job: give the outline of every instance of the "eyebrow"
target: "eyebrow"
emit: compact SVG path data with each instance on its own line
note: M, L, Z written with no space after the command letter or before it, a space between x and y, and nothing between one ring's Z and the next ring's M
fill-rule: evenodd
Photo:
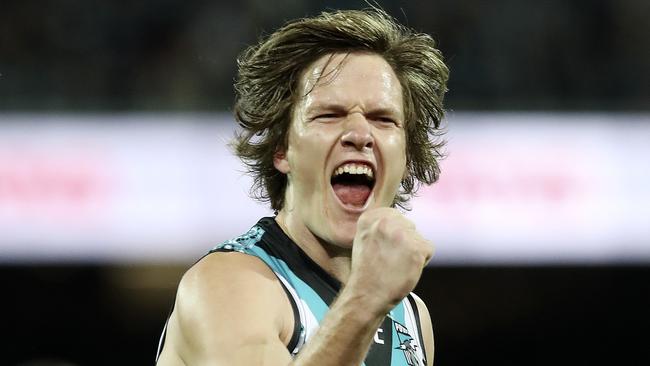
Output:
M385 115L403 118L402 113L400 113L397 109L390 107L382 107L378 108L372 109L366 114L375 116L379 115L383 116Z
M342 112L346 111L346 109L343 105L339 104L331 103L327 103L329 104L316 104L312 105L308 108L306 109L307 113L311 113L323 111L329 111Z

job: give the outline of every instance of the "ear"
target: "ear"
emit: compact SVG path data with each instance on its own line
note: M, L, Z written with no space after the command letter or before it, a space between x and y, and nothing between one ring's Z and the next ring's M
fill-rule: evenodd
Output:
M286 155L286 151L282 150L277 150L274 155L273 160L274 165L277 170L284 174L288 174L290 170L290 168L288 160Z

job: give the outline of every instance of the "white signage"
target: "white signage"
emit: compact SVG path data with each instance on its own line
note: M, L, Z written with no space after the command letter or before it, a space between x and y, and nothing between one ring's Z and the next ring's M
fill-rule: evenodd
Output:
M228 151L227 142L233 137L235 122L226 114L62 114L0 114L0 262L64 261L190 261L199 257L214 244L245 232L259 217L272 215L271 210L247 197L252 180L244 174L244 166ZM436 246L435 263L615 263L650 262L650 115L644 114L456 113L448 115L448 157L443 161L440 183L422 188L407 214Z

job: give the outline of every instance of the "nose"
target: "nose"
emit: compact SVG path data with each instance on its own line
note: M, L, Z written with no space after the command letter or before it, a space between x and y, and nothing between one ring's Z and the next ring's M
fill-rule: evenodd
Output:
M352 147L360 151L365 148L372 149L374 145L374 137L373 137L370 124L362 113L353 113L349 115L344 124L344 131L341 137L341 144L345 147Z

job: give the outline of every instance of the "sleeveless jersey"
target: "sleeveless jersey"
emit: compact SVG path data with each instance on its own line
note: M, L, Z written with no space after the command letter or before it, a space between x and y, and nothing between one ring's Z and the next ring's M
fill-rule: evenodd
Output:
M273 271L281 283L293 307L295 321L293 334L287 348L294 357L314 334L341 288L341 283L326 272L307 256L281 229L273 217L262 218L262 219L245 234L215 246L210 252L236 251L255 256L267 264ZM391 310L376 333L363 365L368 366L426 366L426 355L422 338L419 314L413 295L410 294ZM164 341L165 329L157 351L160 353Z

